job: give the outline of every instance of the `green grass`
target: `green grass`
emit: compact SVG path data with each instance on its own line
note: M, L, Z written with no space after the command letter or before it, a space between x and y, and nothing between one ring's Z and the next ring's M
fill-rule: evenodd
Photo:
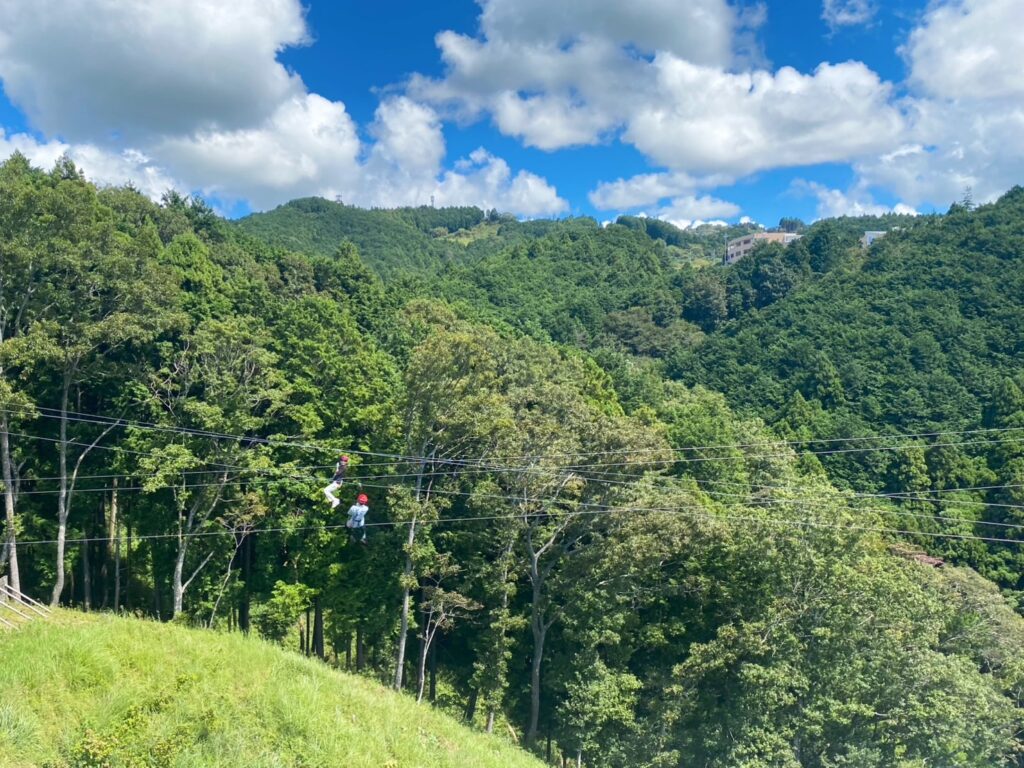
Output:
M246 766L347 766L352 767L419 766L537 767L540 763L507 742L472 731L447 716L367 680L348 675L259 640L132 619L58 612L51 621L33 621L14 631L0 631L0 766Z
M496 222L484 222L469 229L462 229L444 236L442 239L459 244L459 245L466 246L477 240L497 236L500 228L500 224Z

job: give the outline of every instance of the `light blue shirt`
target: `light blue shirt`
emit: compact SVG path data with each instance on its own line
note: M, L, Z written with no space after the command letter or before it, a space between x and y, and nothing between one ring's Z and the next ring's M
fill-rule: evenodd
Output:
M348 520L346 524L348 528L355 528L364 527L364 523L365 517L368 512L368 505L356 503L352 505L348 511Z

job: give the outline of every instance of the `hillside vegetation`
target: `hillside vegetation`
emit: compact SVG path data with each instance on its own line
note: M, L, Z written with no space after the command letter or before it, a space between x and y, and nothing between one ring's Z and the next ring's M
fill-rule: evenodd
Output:
M979 494L1016 492L1024 454L1012 437L1024 424L1024 393L1011 377L987 401L982 380L1015 370L1022 347L1020 301L992 293L1018 257L1018 192L992 207L910 222L866 254L855 245L860 220L820 221L789 248L763 247L730 268L679 255L686 234L636 219L601 227L589 219L516 223L469 208L361 212L327 201L299 201L282 209L301 222L272 243L215 216L202 201L170 194L156 204L130 188L95 189L66 158L45 172L16 155L0 166L0 461L5 521L0 567L27 594L90 611L111 608L281 643L459 714L478 730L515 731L529 750L602 768L674 765L835 768L1021 765L1024 627L1016 611L1022 529L1009 524L1020 505ZM353 241L325 228L310 247L320 214L363 223L372 237L404 247L372 270ZM858 443L857 452L822 452L816 438L912 428L934 423L932 437ZM348 535L345 511L360 492L370 496L366 540ZM337 510L322 493L342 452L352 457ZM922 367L907 367L905 334L931 333L939 350L921 340ZM927 419L898 393L908 384L923 388ZM75 645L53 645L56 663L74 669ZM957 438L973 422L1007 431ZM420 234L456 257L419 250ZM939 569L924 547L948 558Z
M383 766L474 766L500 768L539 766L539 762L499 738L476 734L446 716L362 678L329 669L322 664L239 634L212 633L148 621L60 612L51 620L34 622L14 632L0 632L0 765L84 768L91 766L303 766L379 768Z
M996 203L973 210L956 205L950 213L889 234L866 252L837 237L831 273L797 286L782 299L720 328L698 347L680 354L668 368L675 377L722 391L735 408L764 417L782 435L810 450L838 450L821 458L835 482L861 491L907 493L914 511L988 520L1005 526L1021 523L1020 461L1024 454L1024 354L1024 189L1015 188ZM1020 546L979 548L950 541L930 545L939 553L964 559L1015 590L1022 589ZM823 439L923 433L917 440L814 443ZM934 501L933 492L959 488L973 489L946 496L947 502ZM858 451L851 448L902 445L904 450ZM753 262L778 256L765 252ZM784 259L800 252L791 246Z

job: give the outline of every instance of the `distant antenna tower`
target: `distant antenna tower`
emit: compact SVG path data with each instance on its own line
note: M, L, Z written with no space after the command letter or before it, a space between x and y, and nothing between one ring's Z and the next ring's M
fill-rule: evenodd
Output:
M334 201L338 203L343 205L343 199L342 195L338 194L334 196Z
M435 199L433 193L430 197L430 204L432 208L434 207L435 203Z

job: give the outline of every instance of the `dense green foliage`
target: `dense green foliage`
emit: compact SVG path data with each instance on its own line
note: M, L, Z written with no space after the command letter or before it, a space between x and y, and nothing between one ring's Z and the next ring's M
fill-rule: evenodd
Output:
M706 338L705 344L672 360L668 372L681 379L722 390L735 407L764 416L784 436L801 442L809 450L840 452L821 457L835 482L868 492L904 492L931 497L931 491L1016 483L1019 432L976 432L1020 427L1020 402L1017 394L1024 368L1024 310L1024 190L1016 188L995 204L972 210L956 205L948 215L891 233L864 252L852 242L852 231L830 223L835 238L828 259L834 266L829 274L803 282L782 300L748 314ZM989 520L1001 524L1019 524L1021 516L1012 508L963 502L1020 503L1017 490L999 488L946 495L947 503L916 500L907 505L957 518ZM994 546L984 550L950 541L930 544L942 554L963 559L1016 590L1024 587L1019 547ZM918 441L897 441L902 450L866 451L856 449L894 443L890 440L821 443L811 441L926 432ZM789 261L821 254L813 233L779 255ZM1002 536L1006 531L978 526L983 534Z
M357 246L369 266L385 276L402 270L434 271L446 260L460 255L463 249L443 239L447 235L477 227L485 222L485 214L480 209L471 207L437 209L430 207L365 210L318 198L305 198L292 201L269 212L252 215L238 222L241 229L275 245L300 252L331 256L342 242L349 242ZM498 217L492 213L491 221Z
M16 156L0 167L0 425L7 571L27 593L80 607L125 610L228 631L254 632L411 692L483 729L510 733L536 751L597 766L1019 766L1024 623L997 588L967 567L931 568L918 546L925 544L1014 588L1021 575L1017 544L980 541L977 517L1014 514L960 494L937 506L918 494L971 484L1008 485L1024 473L1024 443L1007 439L906 441L854 454L816 455L816 439L902 431L1024 426L1024 383L1015 364L1022 340L1013 261L1020 256L1020 192L989 208L916 222L863 253L855 243L861 221L818 222L789 248L762 247L733 267L699 262L697 235L638 220L601 227L590 219L521 223L473 209L362 211L318 200L298 201L236 227L216 218L202 202L170 195L158 206L130 189L95 190L67 161L43 173ZM353 455L342 498L370 495L368 542L346 535L344 506L333 511L321 493L340 450ZM910 494L914 498L866 497L836 487Z

